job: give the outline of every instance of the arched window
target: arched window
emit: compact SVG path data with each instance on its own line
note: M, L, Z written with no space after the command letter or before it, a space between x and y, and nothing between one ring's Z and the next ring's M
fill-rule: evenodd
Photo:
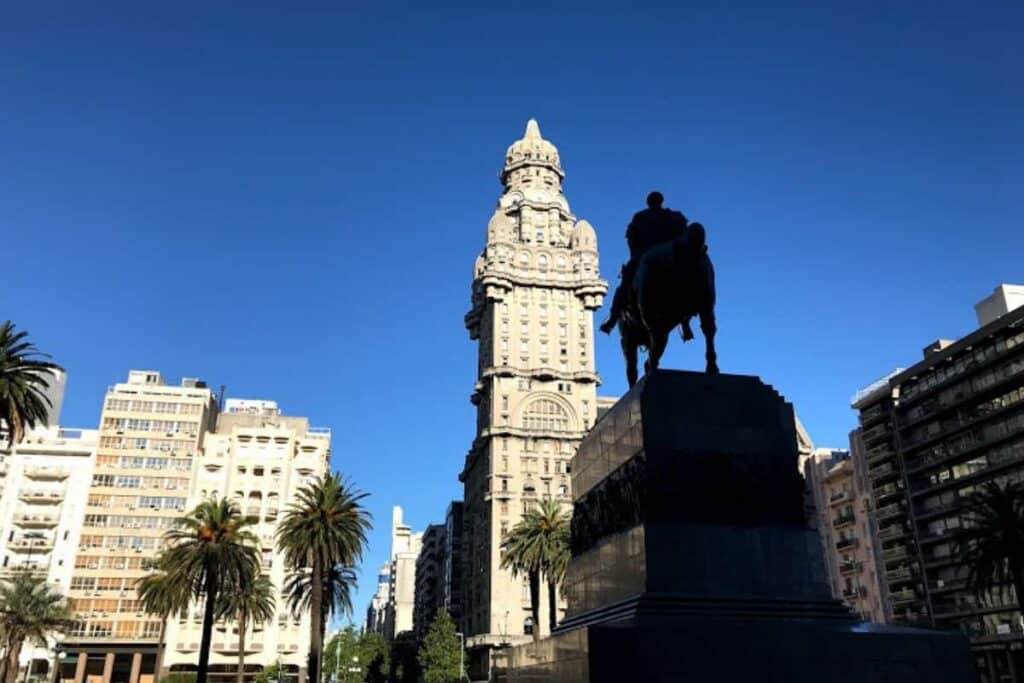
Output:
M523 414L523 427L527 429L551 431L570 431L569 415L563 407L554 400L541 398L536 400L529 404Z
M543 270L546 270L548 266L548 257L544 254L540 254L538 257L538 267Z

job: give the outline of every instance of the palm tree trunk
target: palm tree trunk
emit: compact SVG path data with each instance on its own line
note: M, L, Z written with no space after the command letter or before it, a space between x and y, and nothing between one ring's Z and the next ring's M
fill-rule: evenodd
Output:
M556 581L549 576L547 580L549 611L549 634L554 632L557 625L557 586Z
M154 666L154 682L161 681L161 668L163 664L167 621L170 615L165 615L161 621L161 625L158 637L158 644Z
M323 618L324 614L323 605L323 567L317 557L312 564L310 612L310 650L307 665L307 679L309 683L320 683L320 665L322 649ZM196 683L205 683L205 681L199 681Z
M532 619L533 621L533 638L534 642L540 642L540 624L539 613L540 591L540 571L532 570L528 573Z
M244 683L244 669L245 647L245 639L246 621L244 611L240 611L237 619L239 631L239 649L238 660L237 683Z
M5 683L16 683L17 679L19 658L22 647L22 641L14 639L9 642L7 656L7 666L5 674Z
M207 683L207 678L215 611L217 594L217 582L213 572L208 572L206 579L206 603L204 607L204 612L201 641L196 683Z

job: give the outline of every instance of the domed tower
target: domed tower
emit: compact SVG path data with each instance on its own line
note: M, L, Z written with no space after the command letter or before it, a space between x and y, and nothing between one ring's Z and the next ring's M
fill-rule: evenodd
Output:
M549 496L572 505L568 464L580 440L596 419L596 389L599 379L594 366L593 311L601 306L608 284L599 277L596 233L587 221L576 220L563 193L564 174L556 146L542 137L537 121L530 119L523 137L508 148L499 177L504 190L487 225L486 243L474 266L472 308L465 318L471 338L479 341L478 376L471 398L478 411L476 435L459 479L465 484L464 591L464 627L471 650L471 676L485 673L490 649L501 644L528 641L534 628L547 632L546 595L542 597L541 624L531 624L529 592L521 579L500 568L502 538L539 499Z

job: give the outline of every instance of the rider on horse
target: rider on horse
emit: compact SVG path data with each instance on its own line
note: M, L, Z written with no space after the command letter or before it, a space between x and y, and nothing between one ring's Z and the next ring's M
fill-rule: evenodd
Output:
M603 333L610 333L628 305L628 300L636 270L642 256L655 246L671 241L686 234L688 223L683 213L662 207L665 198L660 192L654 191L649 194L646 201L648 208L636 213L626 230L626 239L630 249L630 260L622 268L620 275L620 283L613 297L609 318L599 327Z

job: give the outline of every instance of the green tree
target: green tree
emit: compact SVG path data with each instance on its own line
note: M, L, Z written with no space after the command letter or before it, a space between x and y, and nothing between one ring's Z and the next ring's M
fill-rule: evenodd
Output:
M164 534L167 547L162 554L161 565L172 583L180 586L192 598L203 601L204 614L196 683L206 683L207 679L212 631L220 599L227 591L234 590L259 574L259 563L255 536L246 528L251 522L242 516L237 505L227 499L211 500L200 503L188 514L176 520L176 526Z
M283 554L286 566L292 574L308 573L308 603L311 616L310 641L307 669L309 680L319 682L323 648L323 636L327 618L334 606L325 600L325 586L329 581L331 571L339 567L353 567L361 559L370 525L370 516L360 501L367 496L346 484L337 473L326 473L314 483L300 488L278 526L276 537L278 549Z
M967 584L980 598L996 593L1004 595L1013 587L1018 608L1024 613L1024 486L1017 484L1000 485L990 481L967 498L962 530L958 536L958 547L962 562L969 568Z
M536 643L540 638L540 627L539 612L541 575L547 578L551 616L549 621L553 629L557 619L556 588L563 578L568 561L568 533L569 519L557 501L547 498L525 514L503 541L501 567L511 569L514 576L525 574L528 578L533 626L533 637Z
M39 424L47 426L47 411L53 405L45 393L53 371L62 370L58 365L45 360L49 355L40 353L34 345L26 340L27 332L18 332L10 321L0 322L0 427L6 427L8 449L21 441L27 428L32 428Z
M139 579L135 586L143 612L160 618L160 627L156 657L155 671L158 676L161 670L164 655L167 621L172 614L187 610L190 597L185 583L180 576L170 577L163 568L163 559L158 557L155 564L155 571Z
M418 654L418 660L425 683L449 683L461 681L464 675L464 659L461 642L454 623L447 610L441 609L437 613L426 634Z
M218 618L232 618L237 624L239 639L237 683L244 683L245 660L245 641L246 631L249 626L261 625L273 619L275 615L275 592L273 584L267 576L261 574L253 578L244 580L239 584L221 595L218 608Z
M383 636L378 633L364 633L361 637L359 642L360 654L360 662L364 662L364 676L366 683L387 683L390 666L390 653L388 645Z
M339 673L337 681L344 681L348 663L352 661L352 657L359 657L359 635L351 625L335 634L324 648L324 662L322 670L322 681L328 681L335 680L334 676Z
M419 675L419 667L417 659L417 645L414 634L410 631L405 631L397 635L391 644L389 680L395 683L417 683Z
M359 633L351 626L336 634L324 648L323 681L332 681L337 667L341 667L337 680L341 683L355 681L371 683L384 683L388 680L389 660L389 651L387 643L379 633ZM355 657L361 671L358 678L347 671L352 665Z
M278 683L279 677L283 680L282 671L282 665L279 659L264 669L254 677L254 683Z
M62 596L51 589L44 579L27 572L18 572L11 578L0 582L0 633L3 657L0 661L0 680L4 683L15 683L18 674L19 658L23 646L27 643L47 647L47 638L57 633L70 624L69 613Z

